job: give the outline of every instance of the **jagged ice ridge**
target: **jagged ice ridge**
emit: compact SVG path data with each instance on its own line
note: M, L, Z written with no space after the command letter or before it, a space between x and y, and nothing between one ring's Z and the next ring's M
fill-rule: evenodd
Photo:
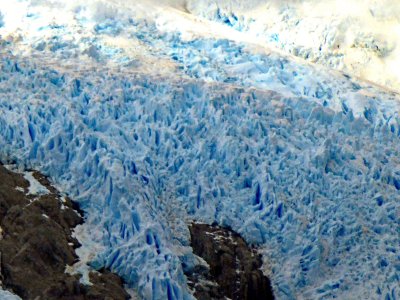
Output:
M12 54L13 42L3 41L0 82L0 140L1 156L21 164L37 167L77 200L87 213L87 222L76 231L83 245L81 250L94 268L107 267L119 274L146 299L192 299L182 269L191 267L195 261L189 247L188 221L199 221L232 227L249 242L260 246L277 296L281 299L312 298L377 298L396 299L399 295L400 268L399 259L400 121L398 96L340 74L297 62L274 54L258 53L249 46L227 40L203 38L188 42L178 33L162 33L153 22L139 20L109 20L97 24L94 30L110 36L118 36L122 29L143 43L157 48L157 56L177 63L176 76L141 71L141 64L133 65L116 50L101 46L96 38L85 42L92 45L93 68L72 64L78 41L63 41L62 28L49 28L57 32L57 38L46 41L53 57L71 60L70 69L57 67L52 61ZM101 66L105 60L116 60L123 68Z

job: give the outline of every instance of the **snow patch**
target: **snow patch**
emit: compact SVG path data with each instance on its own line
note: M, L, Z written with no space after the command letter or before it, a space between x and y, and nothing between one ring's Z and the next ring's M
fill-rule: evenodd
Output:
M24 172L24 178L28 181L30 185L29 186L28 195L33 195L38 196L45 195L50 193L50 191L38 181L36 179L33 175L33 172Z
M14 188L16 189L15 190L22 192L25 192L24 188L18 186Z

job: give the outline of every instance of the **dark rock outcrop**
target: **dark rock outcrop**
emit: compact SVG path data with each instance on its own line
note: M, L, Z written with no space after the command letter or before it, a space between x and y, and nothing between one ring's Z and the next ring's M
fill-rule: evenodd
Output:
M238 234L230 230L215 226L194 223L190 226L191 240L191 245L195 254L205 260L209 266L209 269L203 266L198 266L187 275L189 282L189 286L194 290L194 294L197 299L207 300L208 299L227 299L254 300L261 299L266 300L274 298L270 282L268 278L264 276L260 268L262 264L261 257L257 254L255 250L250 248Z
M76 262L78 258L75 252L75 248L80 247L79 243L72 235L72 229L83 222L78 206L67 197L63 198L44 176L37 172L32 172L35 179L48 189L49 193L41 195L32 195L28 194L29 182L20 174L12 172L0 165L0 277L3 287L10 290L24 299L46 300L55 299L72 299L76 300L85 299L129 299L128 295L124 289L122 280L116 275L105 270L90 273L90 280L93 285L85 286L79 282L79 276L65 273L66 265L71 265Z

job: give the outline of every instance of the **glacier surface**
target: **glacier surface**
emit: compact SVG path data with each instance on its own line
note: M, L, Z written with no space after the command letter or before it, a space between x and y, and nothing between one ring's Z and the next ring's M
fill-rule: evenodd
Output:
M329 0L323 1L315 0L293 1L269 0L271 1L255 0L242 1L238 0L211 0L197 1L187 0L186 9L192 14L202 16L251 35L266 42L271 46L292 54L305 60L331 67L374 82L395 90L399 91L400 87L400 49L397 42L400 37L399 25L400 19L400 2L392 0Z
M400 104L398 95L341 73L305 63L265 49L259 45L206 34L191 35L183 29L178 31L166 15L144 16L140 7L133 11L123 12L105 2L96 3L94 17L83 7L73 7L74 24L50 21L42 6L25 6L22 17L32 32L9 30L7 8L0 6L4 16L0 69L0 156L2 160L37 168L78 201L86 213L86 223L76 229L76 233L83 246L78 252L84 260L76 269L84 273L86 261L94 268L107 267L121 276L146 299L192 299L182 269L192 268L195 260L189 246L188 222L198 221L230 226L250 243L260 246L265 262L264 271L270 276L277 299L398 299L400 278ZM170 13L180 19L182 12L171 8ZM192 24L208 26L205 20Z

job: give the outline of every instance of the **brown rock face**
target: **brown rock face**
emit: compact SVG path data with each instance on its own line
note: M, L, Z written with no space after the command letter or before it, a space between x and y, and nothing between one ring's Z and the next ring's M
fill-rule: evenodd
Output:
M10 290L24 299L46 300L55 299L111 299L129 299L128 295L124 289L122 280L117 276L105 270L101 272L91 272L90 278L93 285L87 286L80 283L78 275L65 274L65 265L71 265L78 260L75 249L80 246L77 240L72 237L72 229L84 221L77 211L77 205L67 198L62 203L60 194L48 181L45 177L34 171L33 176L50 191L46 195L28 195L29 182L20 174L11 172L0 165L0 277L3 287Z
M268 278L264 276L260 269L262 262L260 257L253 249L249 248L243 239L237 234L230 230L215 226L211 226L204 224L192 224L190 227L192 248L195 254L203 258L209 264L209 271L204 268L198 267L190 274L187 275L190 282L189 285L194 289L196 298L204 300L209 299L224 299L228 298L241 300L274 299L270 282Z

